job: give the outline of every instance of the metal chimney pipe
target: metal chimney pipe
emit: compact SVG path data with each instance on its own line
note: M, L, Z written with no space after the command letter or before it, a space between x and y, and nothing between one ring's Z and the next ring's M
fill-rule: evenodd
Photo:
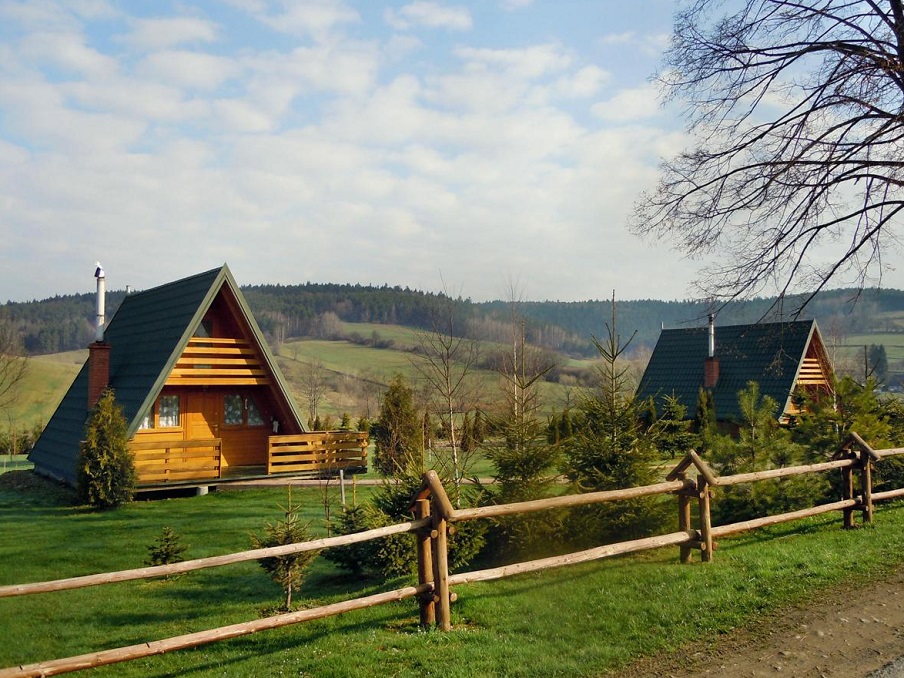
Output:
M96 324L95 341L99 342L103 341L105 318L105 274L100 262L96 262L96 267L95 276L97 285L96 300Z
M708 318L709 322L708 331L708 357L713 359L715 351L715 339L714 314L709 314Z

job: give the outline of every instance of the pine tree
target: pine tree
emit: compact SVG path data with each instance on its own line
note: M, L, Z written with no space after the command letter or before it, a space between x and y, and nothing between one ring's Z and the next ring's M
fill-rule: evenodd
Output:
M662 415L657 422L658 429L657 446L661 452L667 454L672 459L679 455L684 455L698 444L699 438L691 431L692 421L686 418L686 408L675 395L666 396Z
M298 513L300 508L292 503L291 491L290 487L286 506L280 506L284 513L284 518L265 525L263 536L251 534L251 541L254 548L266 548L308 541L312 538L308 524L300 521ZM317 556L317 551L305 551L288 555L259 559L259 564L285 592L284 610L290 611L294 591L300 588L305 570Z
M645 423L646 403L637 400L628 382L627 369L621 359L634 337L623 343L617 329L616 303L613 296L611 324L606 323L607 337L603 343L594 337L593 342L602 357L602 364L598 371L596 388L580 401L574 435L566 444L565 472L576 489L583 492L620 489L653 483L657 475L651 465L655 458L655 449ZM613 504L603 504L580 510L575 539L597 543L599 539L617 538L622 539L647 535L661 528L665 517L666 506L652 497Z
M147 547L148 553L148 557L145 562L149 566L156 566L182 562L184 559L183 555L188 548L188 546L181 543L181 537L171 528L167 526L163 528L161 536L151 545Z
M134 465L134 458L129 447L127 423L120 407L116 404L113 390L107 387L92 410L86 425L85 438L81 445L76 465L76 483L79 500L92 506L104 509L117 507L128 502L133 498L137 482L137 476Z
M415 408L413 391L406 383L402 375L395 375L382 399L380 414L372 429L375 447L375 468L384 476L392 476L406 468L408 464L408 458L416 456L423 462L421 444L421 420Z

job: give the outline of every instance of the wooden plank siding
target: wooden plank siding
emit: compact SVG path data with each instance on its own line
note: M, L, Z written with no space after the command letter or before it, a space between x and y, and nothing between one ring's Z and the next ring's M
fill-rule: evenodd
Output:
M247 340L231 338L210 338L192 337L166 381L166 386L246 386L267 385L269 380L260 356Z
M130 447L133 454L139 485L181 481L219 479L221 472L221 439L208 439L206 440L160 440L141 442L131 442Z
M348 473L362 473L367 471L367 436L366 432L316 432L293 435L271 436L269 440L267 475L279 473L307 473L324 476L337 474L341 470Z
M797 383L801 386L816 386L829 388L828 378L819 360L815 357L805 357L802 362Z

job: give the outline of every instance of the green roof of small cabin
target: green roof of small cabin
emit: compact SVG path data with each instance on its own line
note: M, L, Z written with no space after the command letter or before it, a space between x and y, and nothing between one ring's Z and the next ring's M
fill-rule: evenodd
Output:
M127 295L104 331L104 341L110 345L110 362L109 383L128 423L130 438L136 432L144 415L156 400L174 366L213 302L224 287L229 289L253 335L287 405L287 409L296 420L299 430L305 430L300 417L270 350L245 300L226 264L218 268L144 291ZM75 463L80 442L83 438L88 414L88 365L86 361L38 440L29 456L38 472L71 483L75 483Z
M715 414L719 421L741 420L737 394L751 381L758 382L762 396L771 396L780 406L779 417L786 409L808 349L814 340L823 354L822 342L815 320L728 326L715 326L715 357L719 362L719 376L713 392ZM666 396L675 395L687 409L686 416L692 419L696 414L699 391L704 384L704 364L709 352L708 327L662 330L637 391L637 397L641 399L654 398L661 413Z

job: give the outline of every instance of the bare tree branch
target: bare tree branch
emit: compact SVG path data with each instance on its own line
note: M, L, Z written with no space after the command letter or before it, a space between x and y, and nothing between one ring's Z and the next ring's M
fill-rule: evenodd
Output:
M20 337L14 325L4 314L0 311L0 410L6 409L13 404L18 396L18 387L25 376L27 368L27 361Z
M900 0L744 0L726 16L722 0L692 0L677 14L673 39L659 80L666 101L683 102L693 146L663 164L657 190L640 197L629 223L634 233L673 241L678 250L693 258L711 257L721 263L706 268L696 285L703 295L721 302L767 292L818 291L834 280L862 286L882 280L882 251L896 247L904 196L904 11Z

